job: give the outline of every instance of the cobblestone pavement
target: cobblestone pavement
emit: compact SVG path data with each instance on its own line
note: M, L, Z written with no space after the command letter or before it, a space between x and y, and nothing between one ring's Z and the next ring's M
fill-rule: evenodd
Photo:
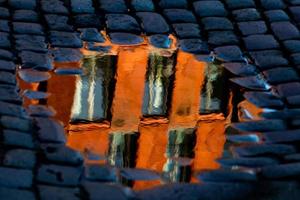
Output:
M214 199L300 199L299 179L300 175L299 149L300 133L300 86L298 70L300 65L300 1L295 0L163 0L31 0L0 0L0 115L1 137L0 198L4 200L105 199ZM113 173L109 169L97 168L92 169L83 165L83 156L65 145L66 140L63 127L59 122L52 118L53 112L44 106L34 105L25 110L22 105L23 97L32 98L41 98L48 94L29 90L21 94L17 81L17 72L20 78L29 82L42 82L50 78L48 71L54 70L53 62L77 61L81 59L80 48L99 50L92 44L105 42L106 38L98 31L104 29L113 43L123 45L135 45L143 42L142 33L148 36L149 42L154 46L167 49L170 45L169 33L175 34L180 49L195 54L197 59L209 62L216 60L222 61L225 68L236 76L230 80L244 88L244 98L269 112L262 113L264 120L255 120L233 124L232 127L242 132L241 135L227 137L234 143L246 143L241 146L233 146L232 150L236 157L220 159L222 169L199 174L202 184L172 184L137 192L116 184L102 182ZM233 169L229 166L241 166ZM22 68L16 72L18 66Z

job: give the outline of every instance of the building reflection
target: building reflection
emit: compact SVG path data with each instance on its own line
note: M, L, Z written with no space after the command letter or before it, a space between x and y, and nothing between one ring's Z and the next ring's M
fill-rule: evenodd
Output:
M189 182L191 174L191 166L183 162L187 158L194 158L194 149L196 138L195 130L191 128L183 129L185 128L179 128L181 129L170 130L168 134L168 143L166 151L167 161L163 168L163 173L164 179L168 182ZM183 159L177 159L181 157Z
M77 77L76 84L76 91L74 97L71 114L70 121L71 123L82 122L93 122L102 121L108 118L109 107L110 103L110 99L112 95L111 88L113 88L114 78L115 56L109 55L104 55L100 56L90 56L83 58L81 67L83 70L83 75Z
M214 161L222 155L225 139L224 135L226 122L224 115L215 113L222 113L219 108L222 101L222 87L219 83L223 76L222 69L214 69L208 73L209 64L195 60L194 55L179 51L168 56L153 52L145 45L130 47L119 47L117 55L106 54L94 56L87 56L79 63L70 66L83 68L84 74L80 76L61 76L55 75L47 82L47 91L53 94L46 103L58 111L57 119L64 122L68 137L68 145L82 152L91 152L104 159L89 161L101 164L105 163L119 168L126 167L142 168L156 171L161 174L162 179L154 181L129 181L121 179L123 183L129 185L138 190L154 186L162 183L194 181L192 176L195 171L218 168L218 164ZM216 76L215 80L209 78L212 74Z
M143 116L147 117L147 116L151 117L156 116L167 116L168 108L168 101L171 97L168 91L172 89L173 78L174 74L174 55L168 56L163 56L156 53L150 53L148 60L148 66L146 75L145 88L143 103Z

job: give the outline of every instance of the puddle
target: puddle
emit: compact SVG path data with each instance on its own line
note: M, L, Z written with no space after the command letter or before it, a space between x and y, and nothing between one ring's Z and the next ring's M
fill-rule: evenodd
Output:
M85 155L87 164L107 165L121 169L133 168L151 170L147 173L143 172L132 175L131 171L119 172L117 181L132 187L137 190L148 188L160 184L179 182L196 182L195 173L206 169L216 169L220 166L216 161L225 151L225 130L231 119L237 118L234 91L225 86L228 78L220 63L207 63L197 60L195 55L172 49L168 50L156 49L144 44L135 46L114 46L111 51L107 53L102 52L94 53L82 50L83 56L80 62L68 63L55 63L56 72L51 72L51 78L43 74L45 81L38 83L26 83L19 79L20 87L24 90L46 92L51 95L44 99L38 99L26 98L24 105L39 104L50 106L56 110L55 118L63 122L68 139L67 144ZM151 175L150 171L154 172L159 175L159 179L139 180L128 180L128 177L140 176L144 179ZM239 107L250 107L245 102ZM244 114L247 119L248 113Z

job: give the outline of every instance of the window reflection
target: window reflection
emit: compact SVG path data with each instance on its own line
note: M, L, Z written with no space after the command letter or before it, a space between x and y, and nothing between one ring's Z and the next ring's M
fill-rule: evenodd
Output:
M170 96L168 91L172 85L172 77L174 73L173 67L174 65L174 56L167 57L160 55L156 53L151 53L149 56L148 67L147 74L146 72L145 90L143 102L143 116L166 116L168 109L168 105L167 103Z
M109 55L94 57L87 57L82 60L82 67L85 73L81 76L77 77L76 84L76 90L73 104L71 114L71 122L90 122L101 121L108 118L109 107L110 103L110 90L113 78L114 78L114 57Z

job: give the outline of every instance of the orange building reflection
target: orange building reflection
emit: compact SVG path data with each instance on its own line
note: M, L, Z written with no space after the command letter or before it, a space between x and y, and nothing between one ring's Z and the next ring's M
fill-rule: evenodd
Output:
M199 108L201 100L200 92L204 83L207 64L196 60L193 55L178 50L174 68L175 78L172 87L172 95L171 100L168 104L168 115L158 117L143 119L142 109L145 92L145 79L148 66L148 57L153 49L144 44L139 46L129 47L118 47L116 64L113 77L115 82L112 93L105 97L110 101L105 103L104 109L108 108L106 118L98 121L81 121L72 121L72 114L78 94L78 90L82 90L78 85L79 76L71 76L53 75L47 84L47 91L52 93L47 102L48 105L54 107L57 112L56 118L64 123L68 137L67 145L84 153L99 155L99 159L87 161L101 163L106 162L113 165L122 165L128 167L144 168L158 172L162 174L163 180L145 181L136 181L132 183L133 188L137 190L148 188L165 182L188 181L193 181L192 176L193 171L197 171L205 169L214 169L219 167L215 160L221 156L225 141L225 119L220 115L210 115L210 119L199 115ZM56 64L56 67L82 67L84 63L75 63ZM107 161L102 161L104 156ZM106 86L102 89L107 90Z

